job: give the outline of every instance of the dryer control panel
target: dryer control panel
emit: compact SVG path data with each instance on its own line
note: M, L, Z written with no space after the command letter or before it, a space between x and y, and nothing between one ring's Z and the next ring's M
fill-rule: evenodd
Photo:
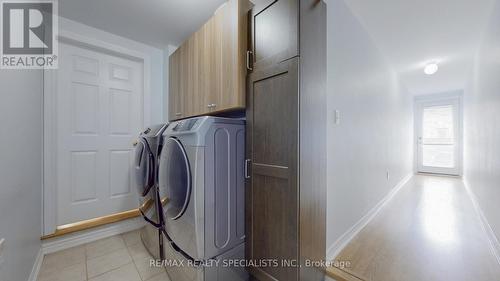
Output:
M193 119L182 120L177 122L174 126L172 130L178 132L190 131L198 122L201 118L191 118Z

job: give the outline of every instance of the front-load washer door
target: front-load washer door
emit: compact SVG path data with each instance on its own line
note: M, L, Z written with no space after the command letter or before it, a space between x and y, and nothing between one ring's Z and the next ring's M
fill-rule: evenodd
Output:
M147 142L141 137L138 142L135 146L135 157L133 167L133 171L134 183L139 194L141 198L142 197L146 196L151 188L154 184L154 157L151 151Z
M192 182L189 161L185 150L181 143L175 137L166 139L162 150L160 159L159 178L160 195L162 202L169 201L163 204L163 212L165 220L177 220L181 218L185 212L189 204L192 187Z
M202 153L198 156L198 149L191 147L184 147L182 143L178 139L171 137L164 137L164 145L161 154L159 168L159 194L162 210L164 230L167 235L166 238L176 244L177 247L193 259L200 259L204 258L203 249L203 216L196 216L196 210L204 206L198 206L197 200L201 199L196 197L204 195L200 192L195 192L195 177L199 172L195 174L195 166L199 169L203 170L203 166L199 167L197 157L202 157Z

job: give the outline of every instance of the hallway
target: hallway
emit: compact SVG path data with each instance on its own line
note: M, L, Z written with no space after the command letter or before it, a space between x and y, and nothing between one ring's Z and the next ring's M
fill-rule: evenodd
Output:
M337 261L351 262L348 267L331 271L337 280L392 281L413 281L430 280L435 281L488 280L497 280L500 275L500 267L490 248L489 242L478 215L463 183L459 178L416 175L408 181L398 193L362 231L347 245L337 257Z

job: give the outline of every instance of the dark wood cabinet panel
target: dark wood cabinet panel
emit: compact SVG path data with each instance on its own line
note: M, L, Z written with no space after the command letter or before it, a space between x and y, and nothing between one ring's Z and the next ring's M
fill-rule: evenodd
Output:
M326 55L326 6L322 0L271 0L254 8L250 14L250 44L253 55L253 69L247 77L247 158L252 162L250 176L246 183L246 222L247 230L246 251L247 259L256 262L265 260L292 261L301 266L287 266L283 264L251 267L252 280L269 281L320 281L324 279L324 269L320 267L305 267L306 261L324 261L326 249L326 165L327 136Z
M259 69L268 67L293 57L298 56L299 52L298 35L298 0L278 0L264 3L253 8L251 14L251 36L253 59L253 69Z
M297 197L294 193L296 185L292 183L290 178L282 178L263 175L254 172L253 196L255 197L253 230L255 238L263 238L253 240L253 248L252 259L259 260L275 259L279 261L284 260L292 260L296 259L298 254L297 240L297 218L294 214L296 209L297 201ZM255 268L257 275L262 275L266 277L259 280L297 280L298 269L293 267L271 266Z
M299 157L300 161L300 216L299 220L300 238L300 260L303 265L306 260L313 261L320 261L325 260L326 244L326 219L327 157L325 152L327 148L327 104L326 75L327 71L326 54L326 5L323 1L309 0L303 0L300 4L300 42L301 46L300 59L300 153ZM307 267L302 266L300 270L300 280L315 281L324 281L324 270L321 268Z
M298 90L297 86L298 76L298 59L293 59L279 64L264 71L255 71L249 78L249 97L247 115L248 126L247 131L252 161L251 180L248 186L250 190L247 212L251 213L249 220L249 229L250 233L247 237L248 248L248 258L252 260L263 260L272 259L285 260L297 260L298 254L298 186L297 182L298 164ZM261 280L298 280L298 268L292 267L256 267L250 270Z

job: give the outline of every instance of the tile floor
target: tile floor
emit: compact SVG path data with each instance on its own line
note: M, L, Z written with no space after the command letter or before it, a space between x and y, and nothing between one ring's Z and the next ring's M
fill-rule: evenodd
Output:
M155 267L150 267L149 264L151 257L140 240L139 231L135 231L111 237L51 254L45 256L38 277L38 281L170 281L164 269Z

